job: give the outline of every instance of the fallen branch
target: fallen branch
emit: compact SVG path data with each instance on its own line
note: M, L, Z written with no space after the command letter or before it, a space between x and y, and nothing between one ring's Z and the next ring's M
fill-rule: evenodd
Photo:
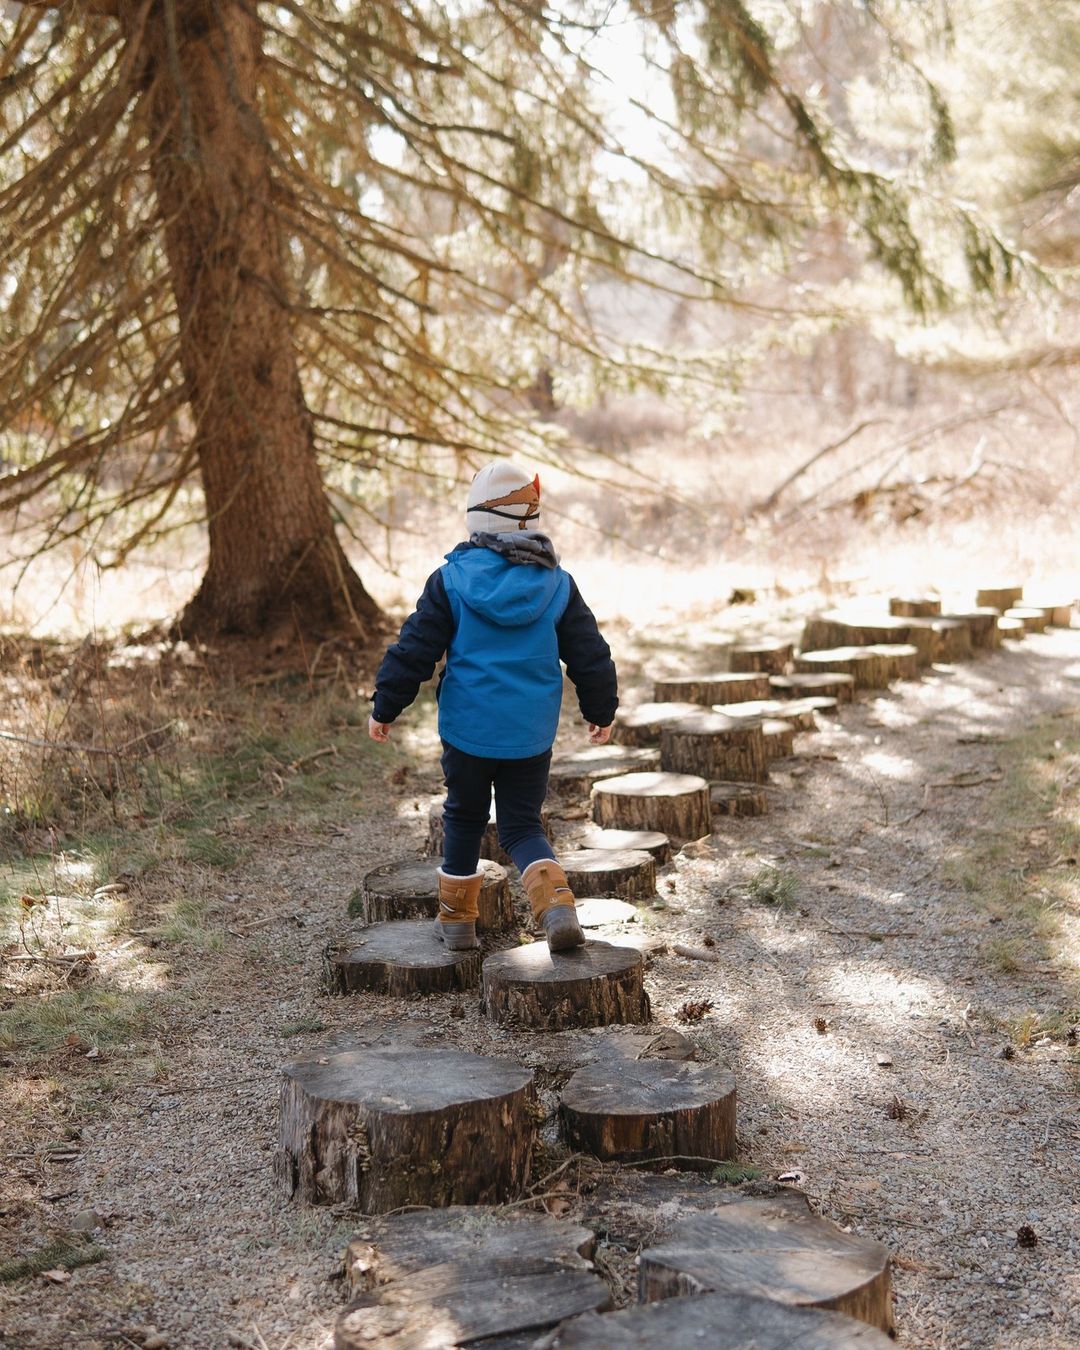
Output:
M290 772L298 772L300 768L304 766L328 755L338 756L338 751L336 745L332 744L324 748L292 761L289 766Z
M688 959L698 960L713 963L718 963L722 962L722 956L713 950L677 943L672 945L672 952Z

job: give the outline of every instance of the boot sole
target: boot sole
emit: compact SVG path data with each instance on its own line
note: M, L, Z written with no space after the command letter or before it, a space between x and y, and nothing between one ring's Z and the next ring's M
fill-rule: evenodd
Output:
M481 947L475 931L475 922L446 922L437 916L433 922L434 931L437 939L443 942L448 950L453 951L475 950Z
M542 918L542 924L546 934L549 950L553 952L560 952L583 946L586 940L575 913L569 906L561 906L556 909L548 911Z

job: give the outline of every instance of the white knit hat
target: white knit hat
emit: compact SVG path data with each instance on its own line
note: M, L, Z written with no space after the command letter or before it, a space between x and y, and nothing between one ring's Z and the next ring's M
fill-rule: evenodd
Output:
M495 462L486 466L476 474L469 491L466 516L467 534L478 531L494 533L539 528L540 476L531 478L521 469L509 462Z

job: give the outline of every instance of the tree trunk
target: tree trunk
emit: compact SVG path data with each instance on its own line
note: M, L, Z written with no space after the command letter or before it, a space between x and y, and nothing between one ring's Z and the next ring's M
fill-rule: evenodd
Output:
M193 442L204 492L209 535L209 562L201 586L179 621L183 632L261 634L273 629L372 632L381 613L348 562L334 531L315 450L311 418L303 395L291 327L283 231L274 210L270 149L257 109L257 77L262 55L255 9L232 0L159 0L145 24L147 116L158 133L151 168L179 318L180 357L194 428Z

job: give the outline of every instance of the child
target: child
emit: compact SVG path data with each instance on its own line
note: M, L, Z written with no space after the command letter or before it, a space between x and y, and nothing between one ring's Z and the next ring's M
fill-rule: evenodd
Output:
M540 823L562 694L561 660L575 686L592 745L607 743L618 702L616 674L610 651L572 578L562 570L550 540L534 528L539 522L540 483L510 463L496 461L478 472L469 491L466 516L468 542L458 544L428 581L414 611L379 667L368 734L377 742L389 740L389 725L410 704L445 652L446 660L437 689L447 797L444 812L444 859L439 871L439 911L434 931L453 951L478 947L475 930L483 874L477 868L494 786L499 841L520 871L535 921L543 928L551 951L561 951L584 944L571 890Z

